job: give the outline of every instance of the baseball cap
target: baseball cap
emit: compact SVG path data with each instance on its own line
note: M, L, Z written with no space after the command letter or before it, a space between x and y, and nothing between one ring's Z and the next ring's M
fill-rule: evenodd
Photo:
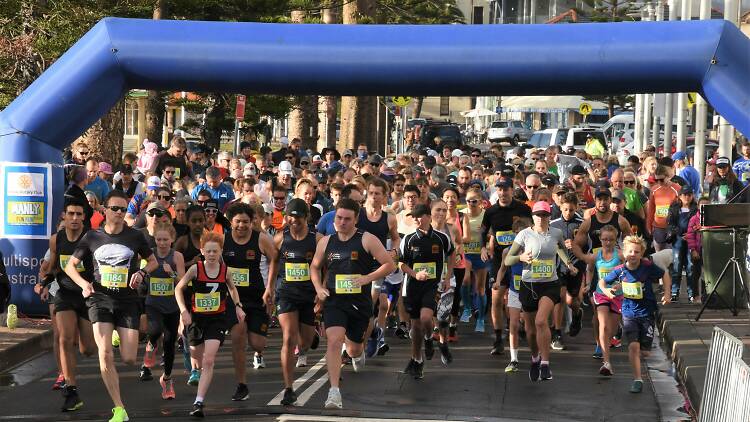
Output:
M327 183L328 179L328 174L324 171L317 171L314 175L315 178L318 183Z
M112 168L111 164L104 162L100 162L99 165L99 171L109 175L113 174Z
M562 184L557 184L552 188L552 192L553 194L557 194L561 192L566 193L567 193L568 190L566 186Z
M672 160L685 160L687 156L687 154L683 151L676 151L672 156Z
M152 176L147 179L147 188L150 189L157 189L161 187L161 179L157 176Z
M574 175L586 175L587 173L586 169L581 165L579 163L578 165L574 165L571 170L571 174Z
M554 186L557 182L557 180L554 175L550 174L545 174L541 179L542 183L546 186Z
M437 151L428 148L426 151L427 155L430 157L436 157L440 155Z
M611 197L613 195L612 194L609 188L609 184L605 182L598 182L595 187L594 192L594 196L596 197L603 196L607 196Z
M253 176L257 174L257 169L254 163L248 163L244 166L243 171L243 176Z
M382 164L382 157L378 154L373 154L373 155L369 157L368 161L371 165L375 165L378 166Z
M270 204L266 204L263 204L263 209L266 214L269 215L273 214L274 210L273 206Z
M729 166L730 164L730 159L726 157L720 157L716 159L716 166L718 167L722 167Z
M694 194L694 192L692 188L689 184L686 184L682 186L679 192L680 195L690 195Z
M321 155L314 155L312 159L313 163L319 163L323 162L323 158L322 160Z
M423 204L419 204L415 206L413 210L408 213L407 212L407 216L413 216L411 217L417 218L422 216L431 214L431 212L430 208L426 205Z
M218 202L212 199L205 202L204 201L203 208L206 209L214 209L218 210Z
M289 140L288 137L284 136L282 136L281 138L280 136L279 142L282 146L286 146L289 144Z
M460 157L463 153L463 151L459 149L454 149L451 153L451 157Z
M615 190L612 191L612 200L615 201L624 201L627 199L626 198L623 191L615 189Z
M296 217L305 217L309 215L309 209L307 205L304 200L297 198L293 198L287 205L285 210L285 214Z
M352 156L354 155L350 149L346 149L343 154L343 156Z
M543 201L537 201L533 206L532 210L532 214L535 215L545 215L543 214L550 215L551 213L551 208L549 204L547 202Z
M455 175L450 175L446 177L446 182L450 184L451 186L456 187L457 185L457 176Z
M511 178L505 177L500 177L496 179L495 184L496 187L508 188L512 188L513 186L513 182Z
M279 165L279 174L282 175L284 174L293 175L293 169L291 163L288 161L282 161Z
M487 158L484 158L480 160L480 165L484 167L491 168L493 167L493 161Z
M247 148L251 148L252 146L250 142L246 141L242 141L240 144L240 150Z
M154 201L149 204L146 210L146 212L156 209L161 210L159 211L165 212L166 210L162 204L157 201Z

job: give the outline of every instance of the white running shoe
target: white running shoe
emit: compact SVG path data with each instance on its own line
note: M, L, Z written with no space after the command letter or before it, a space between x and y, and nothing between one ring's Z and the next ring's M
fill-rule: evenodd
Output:
M254 369L266 368L266 365L262 354L255 353L253 361L253 365Z
M298 368L306 367L307 365L307 355L304 353L300 352L297 359L296 366Z
M365 365L365 353L363 352L360 357L351 359L352 363L352 367L354 372L359 372Z
M328 397L324 405L325 409L342 409L342 399L340 391L338 388L333 388L333 387L329 389Z

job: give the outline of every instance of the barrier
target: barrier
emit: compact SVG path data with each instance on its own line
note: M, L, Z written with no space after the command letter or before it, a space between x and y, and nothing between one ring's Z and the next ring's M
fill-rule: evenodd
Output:
M743 344L740 340L718 327L714 327L709 352L703 391L699 412L699 422L723 422L738 421L747 422L749 412L737 413L738 409L750 407L750 404L747 399L750 395L750 384L748 368L741 359L743 348ZM744 390L739 386L744 378ZM735 415L738 419L732 419L731 415ZM740 391L744 395L736 395ZM737 361L745 366L738 365Z

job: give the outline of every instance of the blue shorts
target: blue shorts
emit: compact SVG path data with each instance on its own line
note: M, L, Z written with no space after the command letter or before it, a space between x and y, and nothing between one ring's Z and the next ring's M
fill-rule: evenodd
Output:
M482 261L480 254L466 254L466 259L471 262L472 267L472 271L477 270L481 270L486 269L493 263L490 261Z
M397 303L401 292L402 283L396 284L391 284L384 281L381 292L386 294L388 298L389 302Z
M635 342L639 342L642 350L651 350L654 337L654 317L636 317L634 318L622 317L623 335L628 343Z

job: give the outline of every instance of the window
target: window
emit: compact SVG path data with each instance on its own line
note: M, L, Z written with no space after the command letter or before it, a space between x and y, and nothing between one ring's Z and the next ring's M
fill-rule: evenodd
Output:
M139 116L138 103L135 101L127 100L125 106L125 135L137 136L139 131L138 124Z
M442 116L446 116L450 114L450 105L449 101L450 97L440 97L440 115Z
M491 128L506 128L508 127L508 123L506 122L496 121L491 123Z
M483 7L481 6L475 6L473 9L473 19L472 23L475 24L483 24Z

